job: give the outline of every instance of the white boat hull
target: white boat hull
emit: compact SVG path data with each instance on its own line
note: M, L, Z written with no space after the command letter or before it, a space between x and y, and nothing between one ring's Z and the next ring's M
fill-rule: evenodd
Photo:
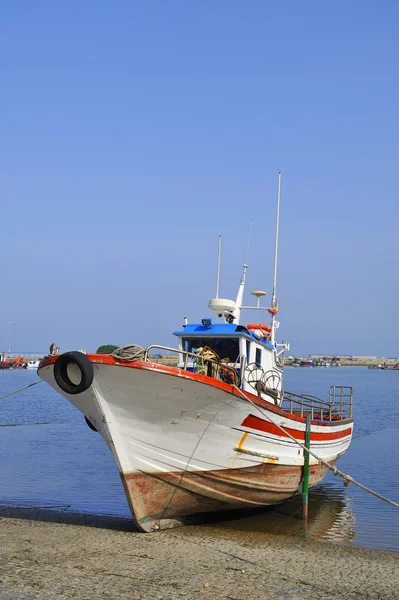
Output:
M304 440L304 422L247 393L245 399L237 388L205 376L198 376L174 368L139 362L127 365L105 364L92 360L94 375L92 384L85 392L73 395L62 392L54 378L54 366L45 362L37 373L76 406L104 437L116 460L135 522L144 531L183 524L194 513L231 508L262 506L279 503L295 495L301 482L304 462L303 452L297 444L286 436L273 422L284 428L300 441ZM323 425L312 425L313 449L325 460L333 462L346 451L351 439L353 425L347 421ZM316 485L324 476L327 469L311 458L310 485Z

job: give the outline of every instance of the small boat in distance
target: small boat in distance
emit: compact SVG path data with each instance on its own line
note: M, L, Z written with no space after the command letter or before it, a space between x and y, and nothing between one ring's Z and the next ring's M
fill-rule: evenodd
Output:
M0 370L12 369L13 367L12 363L8 358L7 360L6 354L2 353L0 353Z
M145 348L135 345L120 348L109 355L89 354L78 351L59 354L51 352L39 364L38 375L81 411L89 427L102 435L113 455L121 476L134 521L143 532L165 529L189 523L194 514L220 510L266 506L284 502L299 493L304 471L304 452L298 444L305 441L306 421L310 422L310 449L331 465L345 453L351 441L353 429L352 406L352 388L332 386L328 401L286 391L283 387L283 355L290 345L276 342L278 304L276 297L278 230L280 199L280 177L279 173L273 295L270 309L259 305L264 291L254 291L256 306L245 306L243 300L247 268L245 264L235 301L219 297L219 284L221 240L219 236L216 296L208 305L215 317L207 316L191 324L185 317L183 326L174 333L178 341L176 349L156 343ZM310 455L310 487L319 483L328 471L326 466ZM266 311L271 317L270 323L240 321L243 310ZM162 365L151 360L151 354L158 351L177 354L178 366Z
M40 360L29 360L31 361L27 361L26 366L27 369L35 369L37 370L40 364Z
M315 361L311 360L301 360L299 364L300 367L312 367L316 366L315 363Z
M370 365L369 364L368 369L388 370L399 370L399 363L393 364L395 365L385 363L384 364Z

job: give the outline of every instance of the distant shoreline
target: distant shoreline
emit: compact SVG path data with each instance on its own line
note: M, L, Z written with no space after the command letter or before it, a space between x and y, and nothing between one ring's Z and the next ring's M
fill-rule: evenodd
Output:
M399 358L391 358L387 359L382 357L351 357L353 358L339 356L333 357L332 356L310 355L311 356L294 357L284 358L284 366L299 366L300 361L323 361L327 363L327 365L322 364L312 365L312 367L331 368L335 368L338 366L361 367L377 367L379 366L391 368L398 364L399 364ZM178 362L178 354L166 354L162 356L158 355L148 357L152 362L169 366L177 366ZM38 360L42 359L38 356Z
M398 364L399 359L388 359L380 357L376 358L352 359L339 357L339 358L336 364L339 366L347 366L354 367L358 366L369 367L376 367L380 365L383 366L392 367ZM315 357L309 356L295 359L289 358L291 359L285 358L284 362L284 366L288 366L292 365L296 362L301 361L309 361L313 360L315 361L320 360L320 357ZM331 366L330 361L331 361L330 357L327 357L326 360L329 368ZM325 365L316 365L324 368L325 368Z
M332 357L326 357L326 361L328 364L327 368L336 368L337 366L364 367L376 367L379 365L391 367L398 364L399 360L397 359L374 358L354 359L339 357L335 366L330 365ZM176 354L164 355L162 357L152 358L152 360L156 363L172 366L177 366L178 362L178 357ZM307 357L285 358L284 362L284 366L292 366L296 361L297 365L301 361L320 360L320 356L309 356ZM326 365L317 365L318 368L326 368Z

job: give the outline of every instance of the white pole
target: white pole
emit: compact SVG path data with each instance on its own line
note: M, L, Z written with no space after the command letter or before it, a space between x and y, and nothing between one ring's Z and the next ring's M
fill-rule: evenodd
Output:
M16 325L16 323L11 323L10 327L9 336L9 341L8 356L11 357L11 343L12 331L12 327Z
M251 240L252 228L253 224L253 220L250 221L250 226L248 242L247 250L245 260L245 264L248 264L248 258L250 246Z
M276 305L276 294L277 274L278 252L279 230L280 201L281 179L281 171L278 174L278 194L277 205L276 228L275 246L274 267L274 278L273 282L272 305L273 309ZM272 318L272 324L271 341L273 345L275 341L275 326L274 328L275 320L275 316L273 313Z
M234 312L235 321L237 325L239 324L243 298L247 268L248 268L246 264L243 267L243 274L240 283L236 299L235 307Z
M220 297L219 296L219 287L220 271L220 267L221 247L221 241L222 239L220 235L219 234L218 243L218 253L217 272L216 292L216 298Z

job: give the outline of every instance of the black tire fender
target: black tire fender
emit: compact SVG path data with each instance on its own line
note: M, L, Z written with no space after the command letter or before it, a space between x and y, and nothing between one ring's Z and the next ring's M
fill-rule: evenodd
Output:
M54 377L59 387L66 393L74 395L79 394L87 390L92 384L94 373L92 364L86 355L77 351L72 351L61 354L54 364ZM81 373L81 381L77 384L72 382L68 375L67 368L71 364L77 366Z

